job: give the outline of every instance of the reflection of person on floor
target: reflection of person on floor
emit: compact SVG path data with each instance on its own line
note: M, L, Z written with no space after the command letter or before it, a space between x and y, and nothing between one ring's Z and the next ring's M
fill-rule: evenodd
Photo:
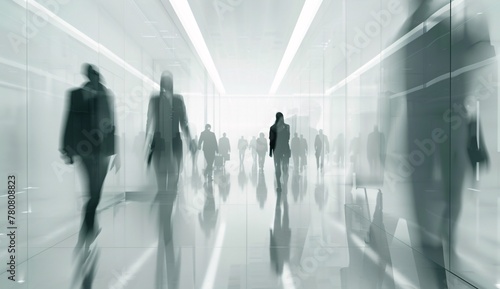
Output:
M274 124L270 128L269 138L270 140L270 152L269 156L272 157L274 153L274 161L276 177L277 187L279 191L281 188L281 174L283 170L284 175L284 179L283 181L286 187L288 175L288 166L289 160L291 153L289 144L290 136L290 126L284 122L284 115L279 111L276 115L276 119Z
M259 137L257 140L257 148L256 148L258 156L259 168L261 170L263 170L265 159L266 154L268 150L267 144L267 140L265 137L264 133L260 132Z
M248 147L248 142L242 135L238 142L239 158L240 164L240 168L241 170L244 166L244 159L246 151Z
M231 151L230 142L226 135L226 133L223 133L223 138L222 136L219 140L219 153L223 158L223 166L224 166L226 161L229 160L230 160L230 155Z
M206 124L205 129L201 134L199 140L198 145L199 149L203 148L204 155L206 160L207 166L205 170L205 175L210 182L212 180L213 162L214 164L215 155L218 151L217 141L214 133L210 131L211 127L210 124Z
M303 135L301 133L300 138L301 143L300 150L300 172L302 172L305 168L307 164L308 146L307 142Z
M292 138L290 142L292 159L293 159L294 168L294 172L297 173L299 172L299 159L301 151L301 140L298 136L298 133L294 133L294 137Z
M290 256L290 251L291 231L289 223L289 216L287 194L285 193L278 192L278 197L276 202L273 228L270 231L270 257L273 268L279 276L283 273L284 264L289 262ZM283 211L281 205L281 204L283 204Z
M102 84L100 74L95 66L86 63L84 70L89 81L81 87L70 92L68 100L68 112L62 139L62 146L60 150L67 163L72 164L77 157L81 162L87 182L87 193L89 198L85 206L83 222L80 232L77 247L92 242L100 230L96 226L95 218L102 191L102 187L107 173L111 155L115 155L115 128L112 93ZM119 160L117 155L112 165L119 169Z
M324 180L322 176L317 176L317 180L314 193L316 204L317 204L320 211L324 208L325 205L328 200L328 190L326 186L325 185Z
M198 150L191 155L192 165L192 176L195 176L198 172ZM197 136L195 135L191 141L189 148L190 147L196 147L198 142L197 140Z
M160 92L151 97L148 108L147 129L146 129L150 152L148 158L148 164L153 162L158 186L158 191L155 201L158 205L159 242L158 247L156 281L156 288L166 288L165 284L168 284L168 288L178 288L179 266L175 260L173 245L172 226L171 222L173 207L177 194L177 188L183 153L180 128L184 134L192 155L196 152L196 146L192 146L192 140L189 129L185 104L182 96L173 92L173 77L170 72L166 71L161 75ZM165 270L168 272L165 281Z
M259 203L261 209L263 208L267 199L267 188L265 180L265 176L263 171L260 171L258 177L258 181L257 185L256 190L257 199Z
M218 219L218 214L220 210L216 209L215 200L213 193L213 188L212 183L207 183L205 187L205 197L206 197L204 205L203 212L200 212L198 216L198 220L201 227L204 232L206 237L208 238L214 230L216 226Z
M315 147L315 154L316 158L317 170L323 170L324 165L324 161L325 155L329 153L329 144L327 136L323 134L323 130L321 129L320 129L318 135L316 136L314 145Z
M377 125L375 125L373 131L368 135L367 142L367 156L370 168L371 175L378 177L382 175L383 171L383 166L385 159L385 138L384 134L380 132Z

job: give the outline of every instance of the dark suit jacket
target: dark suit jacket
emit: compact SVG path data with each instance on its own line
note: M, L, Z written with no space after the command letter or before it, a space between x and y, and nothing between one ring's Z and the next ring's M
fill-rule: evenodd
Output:
M203 150L205 153L216 154L214 153L219 151L218 150L217 141L214 133L206 130L201 133L199 140L199 145L200 149L203 143Z
M113 108L113 102L111 92L104 86L100 84L98 89L95 95L92 95L89 82L82 87L72 90L69 94L67 100L67 115L65 123L63 125L63 133L60 150L70 156L89 156L94 155L109 156L115 154L115 126Z
M286 157L290 157L291 153L289 144L290 136L290 127L288 124L284 124L284 128L280 131L275 123L270 128L269 136L270 142L270 151L275 154L283 155Z
M174 94L172 100L172 137L174 138L180 136L180 127L185 134L189 135L188 120L185 106L183 96L178 94ZM157 124L159 120L159 103L160 95L156 94L151 97L148 108L147 131L152 130L152 132L158 132L159 128Z

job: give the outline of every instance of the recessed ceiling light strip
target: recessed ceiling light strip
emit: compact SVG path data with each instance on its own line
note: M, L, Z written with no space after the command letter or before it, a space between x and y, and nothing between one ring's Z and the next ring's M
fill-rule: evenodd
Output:
M322 4L323 0L306 0L300 14L293 32L278 69L273 82L269 94L275 94L288 69L310 26L315 17L317 12Z
M192 43L199 56L216 87L219 93L225 94L225 90L222 82L218 72L198 25L187 0L170 0L170 3Z

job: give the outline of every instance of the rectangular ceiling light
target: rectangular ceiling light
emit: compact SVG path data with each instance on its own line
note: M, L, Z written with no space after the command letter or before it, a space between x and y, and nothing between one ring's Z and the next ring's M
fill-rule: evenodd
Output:
M175 12L198 54L219 93L225 94L225 90L217 70L207 46L194 16L187 0L170 0L170 4L171 4Z
M324 0L306 0L303 7L295 26L294 30L288 44L276 74L269 93L272 95L275 94L289 67L308 30L311 24L315 17L317 12L323 1Z
M325 91L325 95L329 95L338 89L342 87L377 65L383 60L385 59L414 40L421 36L427 31L431 29L441 21L445 17L449 14L451 9L458 8L459 5L463 4L463 0L456 0L446 5L433 14L426 20L420 24L389 46L383 50L377 55L348 76L347 77Z

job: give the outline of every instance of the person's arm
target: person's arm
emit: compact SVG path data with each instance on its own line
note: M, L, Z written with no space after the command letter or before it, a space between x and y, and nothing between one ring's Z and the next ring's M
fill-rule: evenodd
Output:
M214 133L212 133L213 137L213 141L215 146L215 151L218 155L219 151L217 140Z
M275 140L275 135L271 127L269 134L269 155L271 158L274 150Z
M183 97L182 95L178 95L179 99L180 99L181 107L180 117L179 118L180 126L185 137L187 142L191 144L192 137L190 132L188 118L186 108ZM195 154L197 150L196 145L190 146L189 149L190 150L192 155L194 155Z
M198 148L200 151L202 147L202 143L204 142L205 133L203 131L200 135L200 137L198 143Z
M192 138L190 133L188 119L185 105L184 100L182 95L178 95L178 96L180 100L180 109L181 109L179 118L180 126L188 142L190 142Z
M74 138L74 132L72 128L75 122L75 116L73 112L74 110L73 105L74 105L72 100L73 92L70 92L66 98L66 111L67 109L65 120L59 151L61 152L63 158L67 164L73 164L74 150L68 150L68 148L71 148L70 144Z

